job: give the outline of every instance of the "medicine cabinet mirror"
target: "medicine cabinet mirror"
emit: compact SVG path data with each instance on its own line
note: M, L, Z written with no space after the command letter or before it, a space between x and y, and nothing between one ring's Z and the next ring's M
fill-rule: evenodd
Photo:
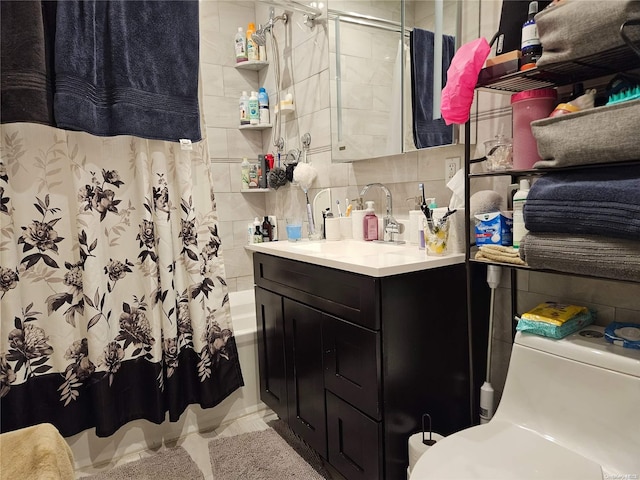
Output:
M346 162L398 154L416 150L413 131L410 31L417 28L454 37L455 47L478 36L479 1L441 0L327 0L330 60L332 157L334 162ZM434 68L434 73L443 60L441 55L436 58L421 58L425 68ZM432 108L438 116L440 95L438 90ZM453 126L454 132L451 143L457 142L457 127Z

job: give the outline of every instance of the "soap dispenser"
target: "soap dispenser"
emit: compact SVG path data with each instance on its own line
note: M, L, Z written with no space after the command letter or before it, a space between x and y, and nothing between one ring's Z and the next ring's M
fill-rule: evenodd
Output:
M367 201L366 203L367 207L363 221L363 232L365 241L372 241L378 239L378 219L375 214L373 201Z

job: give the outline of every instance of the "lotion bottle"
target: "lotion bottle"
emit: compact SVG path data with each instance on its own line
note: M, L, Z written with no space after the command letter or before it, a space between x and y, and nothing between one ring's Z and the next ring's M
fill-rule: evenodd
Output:
M238 27L238 30L235 36L235 49L236 63L240 63L246 61L247 61L246 42L246 38L242 27Z
M255 24L251 22L248 25L246 33L246 47L247 59L250 61L255 61L259 60L259 56L258 45L254 41L252 37L253 33L255 33Z
M523 213L524 208L530 187L529 180L521 178L519 190L513 195L513 248L518 249L521 241L527 232L525 225Z
M378 239L378 219L375 214L373 201L366 201L367 208L363 220L363 232L365 241L372 241Z

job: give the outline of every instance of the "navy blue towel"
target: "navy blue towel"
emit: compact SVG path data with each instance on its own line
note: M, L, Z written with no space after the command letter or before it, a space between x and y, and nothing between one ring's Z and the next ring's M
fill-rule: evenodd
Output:
M121 0L58 1L56 21L54 111L57 127L85 131L98 136L132 135L144 138L174 141L186 138L196 142L201 139L198 97L199 33L198 1L139 0L135 1Z
M636 240L640 240L640 165L631 166L613 166L606 168L550 173L542 177L533 184L524 207L525 227L532 232L541 232L596 235L600 236Z
M433 119L433 75L434 53L434 33L426 30L414 28L410 34L411 60L412 107L413 115L413 129L414 143L417 149L428 147L451 144L453 140L453 125L447 126L442 118ZM446 73L455 53L455 40L453 36L443 35L442 88L446 83Z
M53 49L55 37L56 2L35 0L29 1L17 1L1 0L0 5L0 74L1 123L25 122L36 123L54 126L53 105Z

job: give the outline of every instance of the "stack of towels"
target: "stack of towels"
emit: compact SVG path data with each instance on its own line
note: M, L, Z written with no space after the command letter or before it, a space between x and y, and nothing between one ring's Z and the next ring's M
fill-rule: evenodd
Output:
M535 182L530 191L524 209L525 225L529 232L522 241L519 252L521 259L533 268L559 270L571 273L634 281L640 281L640 165L613 166L596 169L567 171L547 174Z

